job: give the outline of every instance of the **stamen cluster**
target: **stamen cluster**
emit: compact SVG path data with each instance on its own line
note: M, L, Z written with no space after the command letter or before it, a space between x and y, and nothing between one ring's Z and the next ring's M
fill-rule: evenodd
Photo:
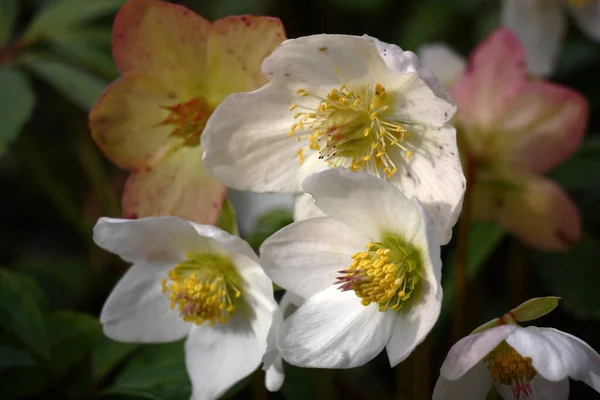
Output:
M180 137L184 139L186 145L193 147L198 146L200 142L200 137L212 112L210 107L204 99L200 97L196 97L186 102L178 104L174 106L162 106L160 107L170 112L169 116L158 125L160 126L173 125L174 128L170 136Z
M530 383L537 373L533 367L531 358L527 357L523 357L504 341L503 341L483 360L488 363L489 371L494 381L501 384L508 385L512 387L515 399L525 399L530 398L533 394Z

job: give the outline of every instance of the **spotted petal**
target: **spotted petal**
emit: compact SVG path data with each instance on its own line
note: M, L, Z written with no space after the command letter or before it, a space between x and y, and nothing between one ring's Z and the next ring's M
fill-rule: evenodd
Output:
M202 165L200 148L180 147L151 167L133 173L127 181L123 198L123 214L130 218L149 216L176 215L185 219L205 224L213 224L217 221L226 192L225 187L208 175Z

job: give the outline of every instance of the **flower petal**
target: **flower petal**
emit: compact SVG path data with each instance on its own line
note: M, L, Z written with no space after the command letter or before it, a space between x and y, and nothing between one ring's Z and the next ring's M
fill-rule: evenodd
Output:
M509 163L522 166L527 169L537 172L545 172L565 161L581 143L588 121L588 104L585 98L578 93L566 87L543 82L531 82L524 85L512 101L496 126L499 131L503 132L499 139L503 141Z
M191 223L191 224L200 236L214 239L231 257L233 257L239 254L249 259L255 264L259 263L257 255L246 241L237 236L224 231L216 226Z
M463 73L466 67L466 60L451 48L443 43L435 43L423 46L419 50L418 55L421 61L422 65L431 70L441 81L447 87L451 87Z
M246 16L231 16L215 21L212 25L208 48L210 82L209 83L209 98L212 104L220 104L226 96L232 93L251 91L267 83L261 71L262 62L285 38L284 27L278 18Z
M486 355L487 355L513 332L519 327L511 325L502 325L500 326L488 329L480 333L472 334L465 337L452 346L441 368L441 376L446 379L454 381L459 379L464 376L467 372L481 362Z
M386 233L393 233L410 242L422 226L423 221L416 199L408 199L400 190L384 180L364 173L357 173L342 169L328 169L316 173L305 179L303 183L304 189L314 197L315 203L327 216L338 219L370 239L377 241Z
M132 170L143 168L150 166L162 157L168 149L182 141L170 135L174 128L160 124L169 116L169 112L162 107L178 104L178 92L165 85L155 78L145 75L130 75L117 80L106 89L91 111L89 118L89 125L92 137L98 146L111 161L121 168Z
M200 16L181 6L154 0L130 0L121 9L115 19L113 29L113 55L117 66L123 74L132 72L152 75L160 80L166 87L187 91L189 95L195 95L202 89L198 86L208 84L200 81L207 76L207 45L210 28L210 23Z
M575 5L574 2L567 2L574 17L578 23L580 28L591 38L597 41L600 41L600 2L593 0L584 5Z
M361 305L359 298L352 292L340 292L335 287L331 287L307 299L305 303L283 323L278 342L283 358L291 364L305 367L326 368L350 368L363 365L375 357L385 346L390 336L394 319L396 315L395 311L379 312L376 303L366 307Z
M313 198L310 194L306 193L302 193L295 197L294 212L294 221L299 221L312 218L325 216L325 214L316 206Z
M485 399L493 386L492 378L488 369L483 363L478 363L461 377L456 380L449 380L440 375L435 386L432 400L481 399Z
M575 205L558 185L542 177L522 173L514 185L508 188L498 188L490 184L478 183L474 188L473 194L475 207L473 213L478 218L486 220L493 219L524 242L536 248L547 250L562 251L569 249L581 237L581 222L579 213Z
M411 353L427 336L437 321L440 314L442 298L442 292L440 280L436 281L424 281L428 286L423 288L422 299L412 307L407 314L399 314L395 319L391 336L386 346L387 352L391 367L395 366L406 359ZM439 266L441 269L441 260Z
M146 261L154 263L161 262L176 264L185 258L186 253L200 251L207 246L206 241L199 236L190 223L176 217L151 217L134 220L107 218L103 217L99 219L94 228L93 239L97 245L110 252L118 255L126 261L131 262Z
M569 379L564 379L556 382L547 380L537 374L530 383L533 394L533 398L537 400L568 400L569 396ZM503 399L514 399L514 396L512 387L508 385L495 384L497 390Z
M213 224L217 221L226 193L226 188L207 174L202 164L201 156L202 152L199 147L189 147L185 146L173 151L151 167L136 172L131 175L126 184L123 197L123 214L134 218L149 216L174 215L190 221L206 224Z
M257 221L268 213L276 210L291 211L293 208L294 197L288 194L266 193L243 192L230 190L227 197L233 204L238 222L240 231L243 236L254 232L257 228Z
M461 123L467 126L490 126L498 117L506 106L507 102L526 80L526 64L524 51L515 35L506 29L501 29L494 32L474 50L468 61L467 68L450 93L458 105Z
M176 310L170 309L168 296L162 292L161 280L168 277L168 272L170 265L141 262L136 264L127 271L112 291L103 307L100 318L106 336L118 341L125 342L160 343L178 340L186 336L192 326L183 321Z
M280 286L305 298L333 286L339 271L349 266L352 262L351 255L358 251L362 251L369 242L369 239L356 232L343 223L332 218L322 217L294 223L282 229L267 239L260 248L260 261L268 276Z
M546 76L551 75L559 54L565 32L565 19L561 1L515 0L504 0L504 4L502 17L503 25L511 29L519 38L527 54L528 70L535 75Z
M600 391L600 356L588 344L573 336L555 329L530 326L529 327L516 330L506 338L506 342L511 346L522 356L531 358L533 366L540 375L549 381L558 381L570 377L574 379L581 380L597 391Z

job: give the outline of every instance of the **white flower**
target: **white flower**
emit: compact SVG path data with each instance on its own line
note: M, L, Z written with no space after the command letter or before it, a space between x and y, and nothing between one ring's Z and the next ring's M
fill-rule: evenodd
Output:
M441 373L434 390L433 400L484 399L494 385L504 400L523 399L550 400L561 400L568 399L569 389L569 377L580 380L600 392L600 357L588 344L573 336L555 329L531 326L524 328L517 325L509 324L495 327L468 336L462 339L453 346L442 366Z
M267 348L263 360L263 370L265 370L265 385L269 391L278 391L283 384L285 377L283 366L283 361L280 353L276 346L278 333L284 320L290 316L303 302L302 298L288 291L283 296L276 311L273 316L273 321L270 328L267 339Z
M267 239L261 247L261 262L267 273L278 285L301 296L306 301L282 323L277 335L277 347L286 361L297 366L329 368L349 368L363 365L374 357L385 347L392 367L405 359L426 336L439 316L442 296L440 246L435 229L418 200L405 198L401 191L385 180L366 174L352 172L342 169L328 169L306 178L303 185L305 190L313 196L317 205L327 216L293 223Z
M175 217L150 217L136 220L101 218L94 228L94 240L99 246L134 264L116 286L104 305L100 318L106 336L119 341L150 343L169 342L188 337L185 343L186 365L193 386L192 399L215 399L258 367L266 348L266 339L276 305L273 297L272 284L259 265L257 257L246 242L213 226L195 224Z
M526 50L528 61L528 68L531 73L542 76L551 75L565 34L566 10L570 11L579 26L585 34L596 41L600 41L600 0L504 0L503 13L503 25L509 28L515 32Z
M442 243L450 241L451 229L460 213L465 183L457 147L455 129L447 123L457 110L445 88L429 70L421 66L415 54L367 36L315 35L286 41L264 60L262 70L270 83L253 92L233 94L220 104L212 115L201 137L205 165L212 175L234 189L262 192L300 193L303 178L324 167L342 167L387 178L407 195L417 197L432 216L439 230Z

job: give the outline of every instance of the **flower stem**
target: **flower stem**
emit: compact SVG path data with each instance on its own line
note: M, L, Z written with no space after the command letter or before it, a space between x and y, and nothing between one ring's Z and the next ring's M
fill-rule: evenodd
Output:
M454 273L454 285L453 308L452 318L453 322L452 331L452 336L453 342L458 341L465 334L466 312L466 292L467 286L466 269L468 258L468 244L472 213L472 190L474 178L474 164L472 159L467 155L463 167L466 178L466 185L462 209L458 229L457 254L457 260Z

